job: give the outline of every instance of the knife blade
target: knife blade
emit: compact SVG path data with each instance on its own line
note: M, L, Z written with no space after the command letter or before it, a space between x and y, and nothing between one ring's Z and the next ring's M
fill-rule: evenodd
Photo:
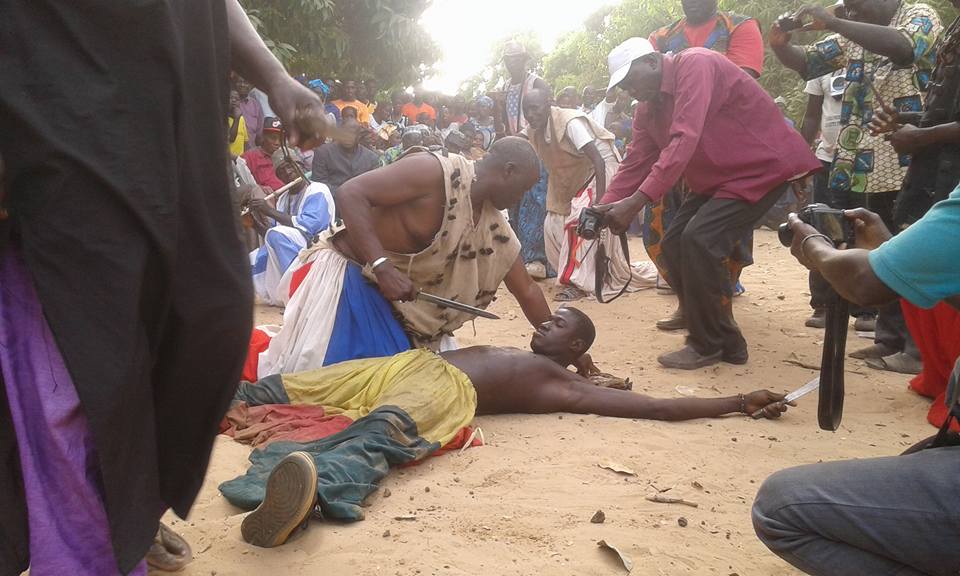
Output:
M817 389L820 385L820 377L818 376L794 391L786 395L782 402L787 403L792 402L804 396ZM761 418L765 407L750 414L755 419Z
M485 310L452 300L444 298L421 291L417 295L417 299L432 303L442 307L446 307L469 313L476 316L495 320L499 320L500 317Z

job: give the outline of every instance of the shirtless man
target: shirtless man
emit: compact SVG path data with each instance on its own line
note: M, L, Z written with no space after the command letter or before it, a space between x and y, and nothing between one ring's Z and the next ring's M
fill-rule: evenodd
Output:
M505 283L534 327L550 319L550 310L539 287L529 277L520 258L520 245L500 211L515 203L538 178L538 160L528 141L513 136L496 142L488 156L475 163L459 156L428 153L413 154L383 168L365 173L343 184L334 198L346 229L330 239L321 238L304 258L309 270L289 302L282 329L259 359L258 376L294 373L352 359L389 356L413 347L448 349L453 332L474 316L415 300L420 290L481 308L491 304L501 283Z
M341 433L305 446L287 443L253 454L251 468L245 476L221 485L221 491L233 504L256 511L243 520L242 533L247 542L266 547L281 545L296 526L300 526L318 501L325 518L359 520L359 505L384 477L388 468L425 458L472 421L474 415L563 412L629 418L675 421L759 411L767 418L776 418L787 409L782 396L765 390L722 398L655 398L632 392L595 386L591 382L566 368L589 350L596 333L590 318L575 308L561 308L537 328L530 344L533 353L511 348L480 346L439 354L416 350L388 358L352 361L307 373L268 377L255 384L241 383L234 400L252 404L311 404L324 406L330 413L367 413Z

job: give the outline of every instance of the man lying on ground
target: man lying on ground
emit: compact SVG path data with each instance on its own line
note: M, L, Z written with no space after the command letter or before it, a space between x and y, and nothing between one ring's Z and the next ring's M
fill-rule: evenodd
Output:
M282 544L318 504L325 519L362 520L361 503L388 473L389 468L423 459L450 441L477 415L520 413L535 414L561 412L675 421L762 410L765 417L776 418L786 409L781 395L765 391L713 399L688 398L658 399L627 391L599 387L566 368L588 351L595 337L595 327L587 316L575 308L561 308L537 329L530 343L533 353L510 348L481 346L437 354L427 350L412 350L392 357L351 361L300 374L270 376L254 384L242 382L234 398L252 405L273 404L323 405L328 413L361 416L343 432L311 443L276 442L251 455L252 466L245 475L220 485L220 490L231 503L245 509L258 509L243 520L242 533L246 541L266 548Z
M258 359L257 376L305 371L352 359L389 356L414 347L441 349L442 342L474 315L415 300L420 290L485 309L504 282L533 326L549 320L550 310L539 288L527 274L520 258L520 244L500 211L514 204L538 177L538 160L530 144L519 137L499 139L485 158L475 163L460 156L429 153L411 154L394 163L349 180L338 190L334 201L347 229L331 238L323 237L300 256L307 271L286 308L283 327Z

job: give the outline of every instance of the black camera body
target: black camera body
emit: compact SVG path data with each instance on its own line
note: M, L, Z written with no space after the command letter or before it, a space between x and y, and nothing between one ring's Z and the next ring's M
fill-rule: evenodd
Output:
M604 221L604 215L590 207L582 209L576 231L577 235L587 240L593 240L599 237L601 231L605 226Z
M783 32L787 33L795 31L800 29L804 26L803 22L798 19L791 16L786 16L777 20L777 25Z
M845 243L851 246L854 242L854 229L851 223L844 215L844 211L832 208L822 203L808 205L798 213L799 219L813 227L820 233L828 237L835 247ZM781 244L787 247L791 246L794 234L788 223L782 223L777 231Z

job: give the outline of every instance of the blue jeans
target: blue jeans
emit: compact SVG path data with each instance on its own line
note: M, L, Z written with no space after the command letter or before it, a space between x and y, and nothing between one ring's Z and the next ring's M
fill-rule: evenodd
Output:
M960 446L921 451L913 455L817 464L788 469L772 475L759 490L751 515L757 535L769 549L800 570L815 576L947 576L960 574Z

